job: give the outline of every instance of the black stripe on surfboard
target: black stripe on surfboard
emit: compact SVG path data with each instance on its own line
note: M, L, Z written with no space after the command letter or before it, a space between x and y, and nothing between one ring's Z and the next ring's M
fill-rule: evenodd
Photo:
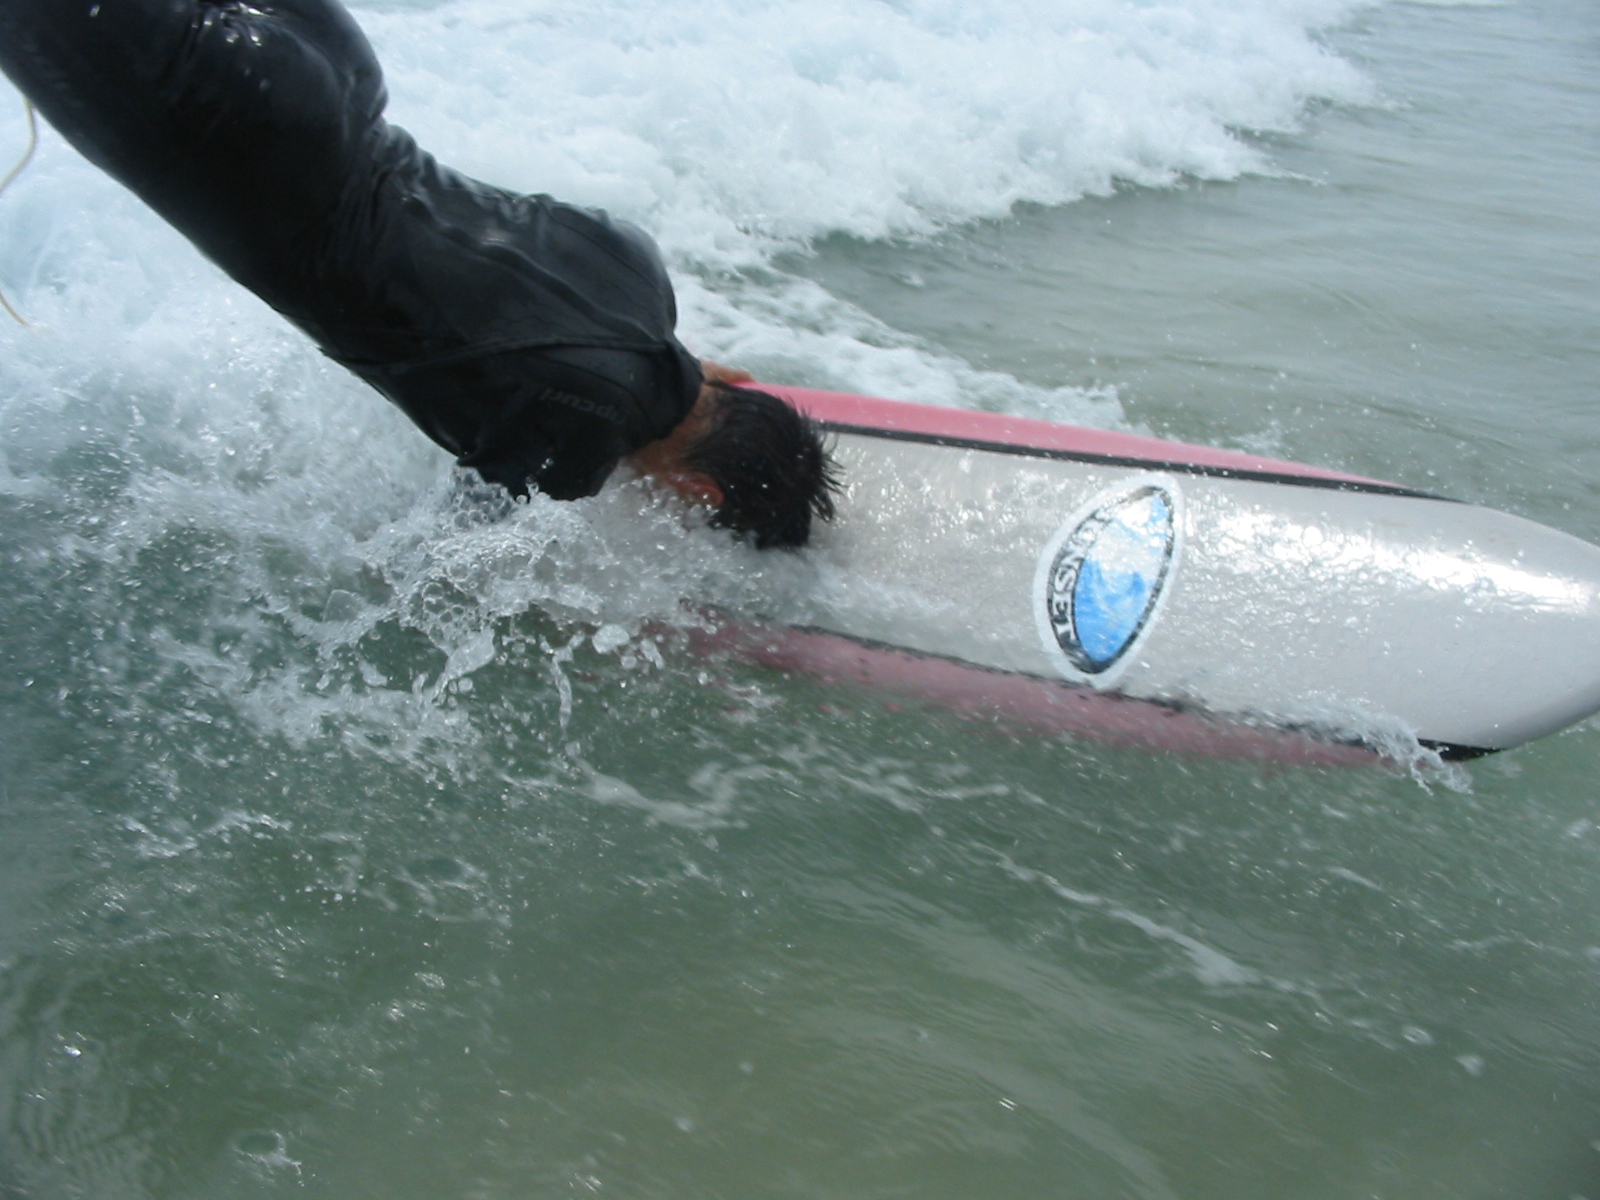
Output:
M1175 473L1371 494L1459 503L1452 498L1392 484L1359 480L1298 475L1286 473L1059 449L911 431L895 430L823 420L815 422L825 432L911 442L1037 458L1130 468L1163 470Z
M1477 747L1419 738L1417 743L1424 748L1438 753L1442 760L1448 762L1459 762L1468 761L1499 752L1497 749Z

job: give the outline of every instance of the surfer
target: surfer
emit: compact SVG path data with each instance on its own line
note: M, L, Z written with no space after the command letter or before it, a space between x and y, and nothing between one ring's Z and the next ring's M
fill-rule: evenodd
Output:
M533 488L560 500L593 495L622 460L693 501L713 507L712 523L739 532L761 547L798 547L808 540L813 519L833 516L834 468L815 427L788 403L748 387L749 374L698 361L676 338L674 293L657 249L643 232L602 212L494 188L447 169L382 116L387 100L380 65L350 13L330 0L0 0L0 67L74 147L140 197L230 275L307 333L326 354L377 388L462 465L522 496Z

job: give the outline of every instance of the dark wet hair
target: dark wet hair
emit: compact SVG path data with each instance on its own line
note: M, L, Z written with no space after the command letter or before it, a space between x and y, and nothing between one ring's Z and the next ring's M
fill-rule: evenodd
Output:
M809 541L813 517L831 521L835 512L833 496L839 489L837 467L815 423L779 397L754 389L711 382L717 398L707 430L685 451L683 464L712 478L725 497L712 518L712 524L746 535L757 548L799 548Z

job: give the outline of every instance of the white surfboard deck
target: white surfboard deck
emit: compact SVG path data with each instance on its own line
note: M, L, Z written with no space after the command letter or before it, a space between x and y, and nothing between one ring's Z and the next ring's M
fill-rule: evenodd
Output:
M861 584L809 600L803 629L777 627L741 645L758 659L1042 725L1200 751L1338 761L1356 744L1411 737L1455 757L1509 748L1600 711L1600 548L1520 517L1338 472L1212 448L984 413L929 407L764 384L822 422L835 442L845 485L836 522L818 529L811 555Z

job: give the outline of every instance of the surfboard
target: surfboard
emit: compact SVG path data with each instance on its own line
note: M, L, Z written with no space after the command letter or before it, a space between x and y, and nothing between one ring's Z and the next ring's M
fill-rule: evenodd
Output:
M852 586L827 589L759 631L724 629L720 640L754 659L1035 726L1208 753L1334 762L1413 738L1453 759L1504 749L1563 728L1600 710L1600 547L1517 516L1358 475L1222 449L982 412L933 407L795 387L758 385L793 402L828 431L845 480L836 521L819 529L810 553L832 578L849 578Z

